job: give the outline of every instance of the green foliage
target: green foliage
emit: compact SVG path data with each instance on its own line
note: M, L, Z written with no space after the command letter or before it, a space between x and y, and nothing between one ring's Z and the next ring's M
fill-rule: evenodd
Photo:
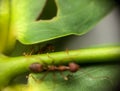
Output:
M60 90L65 91L72 91L74 88L74 91L111 91L109 90L114 89L114 87L117 83L118 82L117 79L119 75L118 73L120 69L119 66L120 65L99 65L95 66L94 64L94 66L81 68L78 72L73 74L68 72L64 73L66 72L62 73L65 75L68 75L69 80L64 80L62 76L61 76L59 72L52 73L48 73L47 77L46 77L43 81L39 79L44 75L42 74L30 74L33 76L30 76L29 81L29 85L33 88L39 87L37 88L39 89L34 91L62 91Z
M63 72L64 76L67 76L68 78L68 80L64 80L64 79L60 73L61 72L48 72L46 77L44 79L40 79L44 76L45 76L46 72L45 72L38 74L30 74L29 76L28 85L20 85L10 86L4 89L3 91L35 91L67 91L72 91L74 88L74 91L105 91L109 91L114 90L114 88L117 84L118 83L119 71L120 70L119 65L94 65L86 67L81 67L81 69L77 72L73 74L69 72Z
M55 8L55 5L52 3L50 3L54 1L52 0L48 2L47 0L36 0L34 3L33 0L11 0L13 1L7 0L0 0L0 39L1 43L0 48L0 52L7 53L14 47L16 39L17 39L24 44L31 44L38 43L54 39L60 37L69 35L73 34L77 35L81 35L87 33L87 31L88 31L109 12L113 9L115 5L114 1L104 0L98 1L100 0L77 0L79 1L68 0L62 1L64 0L55 0L55 3L57 8L57 12L56 16L51 19L48 19L47 19L52 12L54 15L55 9L52 9L53 8ZM45 14L46 20L42 20L44 16L40 16L43 12L41 11L44 11L44 7L51 8L51 9L51 11ZM39 18L41 19L39 20L37 20L39 16ZM49 2L48 3L48 4L45 3Z
M55 2L57 6L57 14L54 18L47 20L42 20L36 21L36 20L40 13L42 14L42 11L45 4L45 0L36 0L36 2L34 2L31 0L27 1L23 0L13 0L11 7L12 9L12 20L13 28L17 30L17 36L18 40L25 44L32 44L49 40L64 36L73 34L80 35L84 34L94 25L109 12L113 8L114 4L114 2L113 1L105 0L82 0L72 1L74 0L55 0ZM53 8L51 5L49 8ZM54 11L49 12L52 13L54 13ZM49 17L49 13L48 11L48 15Z
M69 80L65 81L62 76L59 75L59 72L55 72L57 74L55 78L52 74L53 72L49 72L49 76L44 79L38 80L46 73L34 74L30 74L28 80L28 84L24 85L25 84L19 84L17 78L18 77L25 73L25 74L30 72L29 67L33 62L38 62L42 64L46 63L47 65L51 65L53 60L55 65L63 64L63 65L67 64L72 61L79 63L100 63L104 62L105 63L110 62L119 57L120 53L120 46L105 47L97 48L91 48L72 51L66 52L59 52L47 54L34 55L22 56L16 56L28 46L22 45L23 44L33 44L42 42L69 35L75 34L76 35L81 35L86 33L109 12L113 9L115 5L114 1L104 0L75 0L77 1L71 0L55 0L55 2L52 0L34 0L36 1L30 0L0 0L0 68L0 90L5 91L49 91L55 90L56 91L68 91L66 90L72 91L73 88L76 91L105 91L113 88L117 83L117 76L119 72L119 68L118 65L104 65L87 67L82 67L79 71L72 75L68 72L64 72L65 75L68 75ZM5 56L5 53L10 55L10 51L14 48L16 52L11 55L15 57L9 57ZM17 43L17 47L14 47L18 39L22 44ZM55 15L55 11L57 15L51 18L49 17ZM118 62L117 60L113 62ZM44 9L46 12L44 13ZM56 8L55 5L53 5L56 4ZM25 80L25 78L22 79ZM46 10L51 10L49 11ZM16 79L16 84L15 82Z

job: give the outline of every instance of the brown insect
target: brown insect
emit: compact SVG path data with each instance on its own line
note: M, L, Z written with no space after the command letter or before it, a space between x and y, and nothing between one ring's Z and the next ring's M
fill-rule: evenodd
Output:
M54 52L55 48L53 44L46 44L45 46L37 48L39 47L37 46L32 46L30 50L32 50L27 53L25 52L22 54L25 56L29 56L37 54L41 54L46 53ZM36 49L37 49L37 50L36 51Z
M29 68L31 71L37 73L35 72L39 73L37 72L48 71L64 71L69 70L71 72L75 72L79 70L79 65L73 62L70 62L68 66L59 65L61 66L50 65L46 67L39 63L34 63L29 66Z
M68 70L73 73L79 70L80 66L77 64L73 62L70 62L68 65L68 66L61 65L59 66L52 65L44 66L42 64L38 63L34 63L29 66L29 68L32 72L37 73L45 71L60 71L60 72ZM65 78L63 79L68 80L68 78L67 77L62 75L62 72L61 75Z
M52 44L46 44L46 45L40 48L36 51L35 50L34 54L41 54L45 53L54 52L55 48Z

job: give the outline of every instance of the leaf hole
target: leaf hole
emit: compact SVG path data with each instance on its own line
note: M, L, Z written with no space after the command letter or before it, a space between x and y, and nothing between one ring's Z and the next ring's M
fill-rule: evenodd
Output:
M56 0L47 0L42 12L38 17L36 20L36 21L43 20L47 20L51 19L56 16L57 12L57 7L55 1Z

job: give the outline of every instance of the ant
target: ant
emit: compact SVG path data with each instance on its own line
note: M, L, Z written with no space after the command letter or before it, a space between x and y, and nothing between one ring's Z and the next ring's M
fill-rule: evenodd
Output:
M31 47L31 51L29 53L25 53L24 51L23 55L25 56L28 56L37 54L41 54L45 53L54 52L55 48L53 44L47 44L44 46L39 48L35 46L33 46ZM37 49L37 50L36 51L36 49Z
M64 65L57 66L53 65L49 65L46 67L39 63L34 63L29 66L29 68L32 72L37 73L45 71L60 71L60 72L68 70L73 73L79 70L80 66L77 64L73 62L71 62L67 65L69 66L62 66ZM68 78L66 77L63 78L66 80L68 80ZM63 76L63 75L62 74L62 76Z
M73 73L79 70L80 66L74 62L71 62L67 65L69 66L59 65L60 66L51 65L45 66L39 63L32 63L29 67L29 68L33 73L37 73L45 71L59 71L65 80L68 80L68 77L63 75L62 72L63 71L69 70L69 71ZM54 46L52 44L48 44L39 50L34 53L36 54L43 53L47 51L52 52L54 51ZM44 78L46 76L45 74ZM67 52L68 54L68 49Z
M40 48L36 51L35 50L34 54L41 54L50 52L54 52L55 48L53 45L54 44L46 44L46 45Z

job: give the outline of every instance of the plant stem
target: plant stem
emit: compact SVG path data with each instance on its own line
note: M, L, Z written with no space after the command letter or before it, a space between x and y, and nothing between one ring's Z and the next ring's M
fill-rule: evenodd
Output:
M0 0L0 52L3 53L9 53L9 50L10 52L13 47L14 47L16 38L15 37L15 29L12 29L11 24L11 1L9 0Z

